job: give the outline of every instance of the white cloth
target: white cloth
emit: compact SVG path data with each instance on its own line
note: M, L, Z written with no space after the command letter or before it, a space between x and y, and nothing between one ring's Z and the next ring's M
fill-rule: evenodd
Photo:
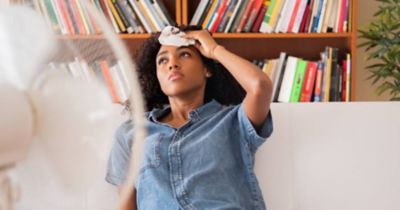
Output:
M186 34L184 32L180 31L180 29L176 27L172 26L166 26L162 31L158 39L161 45L167 45L180 47L181 46L187 46L196 44L194 39L189 39L182 37Z

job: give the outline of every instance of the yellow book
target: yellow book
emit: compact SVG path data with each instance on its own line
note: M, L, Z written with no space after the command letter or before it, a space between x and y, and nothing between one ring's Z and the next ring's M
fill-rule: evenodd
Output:
M270 18L269 22L267 26L267 32L269 33L273 32L275 27L277 23L278 18L281 12L283 6L284 0L277 0L276 2Z
M80 0L74 0L78 10L79 15L82 21L84 29L85 29L86 34L90 34L91 33L89 28L88 23L83 13L82 7L80 2L78 1Z
M202 24L202 27L204 30L211 17L212 16L216 6L217 6L218 0L213 0L213 2L209 10L205 19Z
M329 102L330 92L331 75L332 65L332 49L330 46L328 49L328 53L326 63L326 67L324 72L325 76L325 81L323 89L324 89L324 94L322 102Z
M148 15L151 15L147 13L142 1L139 1L137 0L139 8L140 8L140 10L145 17L145 18L149 24L153 31L158 31L156 25L155 27L155 23L152 22L150 16Z
M117 23L118 27L120 28L121 32L126 32L126 28L123 23L117 12L117 10L116 10L112 1L113 0L107 0L107 2L112 13L114 18Z

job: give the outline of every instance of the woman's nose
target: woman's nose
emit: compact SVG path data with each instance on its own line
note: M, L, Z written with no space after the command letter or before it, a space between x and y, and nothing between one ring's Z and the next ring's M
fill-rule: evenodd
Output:
M180 67L176 64L172 64L169 66L169 70L179 69L177 68Z

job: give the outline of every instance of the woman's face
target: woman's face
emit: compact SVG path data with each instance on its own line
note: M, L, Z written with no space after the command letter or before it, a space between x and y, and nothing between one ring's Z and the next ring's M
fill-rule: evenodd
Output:
M189 95L195 93L204 93L207 77L211 76L203 63L197 50L193 46L189 47L161 46L156 58L157 73L157 77L163 92L169 97Z

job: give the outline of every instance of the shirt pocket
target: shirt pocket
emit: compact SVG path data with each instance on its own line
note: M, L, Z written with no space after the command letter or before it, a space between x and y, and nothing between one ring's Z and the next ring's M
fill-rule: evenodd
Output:
M163 138L164 140L164 134L160 134L152 135L146 138L145 143L144 154L144 158L142 166L140 172L141 173L149 169L153 169L158 168L161 164L161 143Z

